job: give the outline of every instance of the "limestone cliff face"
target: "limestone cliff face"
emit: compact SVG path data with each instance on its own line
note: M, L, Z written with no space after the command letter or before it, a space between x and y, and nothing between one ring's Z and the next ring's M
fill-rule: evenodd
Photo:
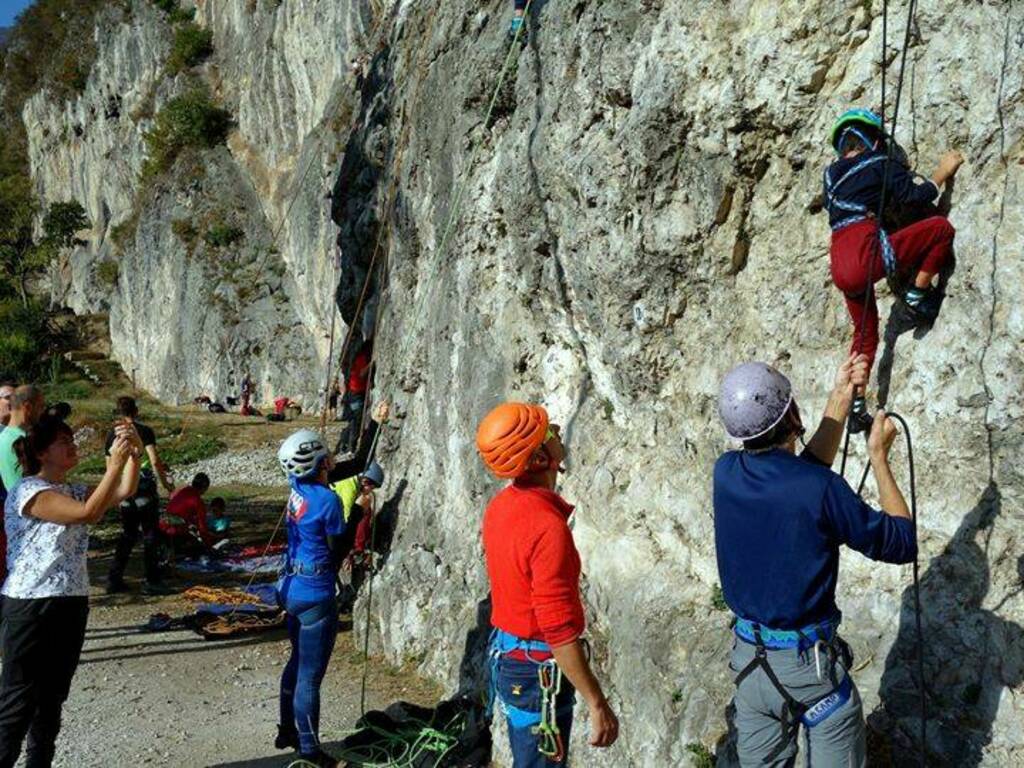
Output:
M624 723L621 743L605 753L584 747L585 726L573 734L581 766L686 765L700 742L731 764L725 710L731 694L728 613L717 609L709 469L727 444L715 416L715 392L723 371L744 358L771 361L792 375L804 413L818 414L851 333L844 305L829 280L827 222L815 209L831 120L846 105L879 103L880 3L534 2L530 43L517 53L489 123L484 118L506 54L506 2L390 3L211 1L198 4L197 21L214 31L215 55L203 72L239 123L226 148L212 151L200 207L226 195L254 253L281 227L271 284L224 307L203 297L222 288L175 279L190 263L172 239L171 221L192 199L183 167L145 209L113 291L97 292L89 272L108 247L106 225L126 217L143 151L138 126L99 110L111 92L141 102L169 44L160 20L138 2L130 20L100 20L100 60L79 103L54 105L42 94L27 107L37 184L53 200L72 187L99 223L91 248L73 257L66 299L78 309L109 302L116 355L141 369L143 384L173 399L250 364L267 388L315 390L322 375L332 273L329 244L339 232L343 266L336 296L349 319L383 222L386 275L378 331L378 388L394 397L398 414L382 443L393 548L375 588L372 627L384 651L452 684L472 685L486 628L486 584L478 533L483 506L497 488L474 457L473 436L477 419L502 398L541 400L564 427L571 458L561 491L574 504L596 664ZM930 333L902 333L877 367L883 392L915 429L931 764L1010 766L1024 761L1024 629L1021 568L1024 319L1021 290L1024 5L940 0L920 7L913 32L897 137L924 173L949 145L968 156L951 197L958 263L942 315ZM910 568L876 566L853 552L844 555L839 597L880 764L912 762L917 723ZM193 333L205 327L226 333L223 350L197 348ZM365 50L374 58L358 83L343 71L349 57ZM890 25L891 58L904 33L904 7ZM148 314L139 301L173 296L162 315ZM165 99L175 85L160 79L153 99ZM82 122L84 135L60 133L70 120ZM852 472L863 465L863 448L855 443ZM456 223L443 250L441 238L451 215ZM882 285L883 319L893 303Z

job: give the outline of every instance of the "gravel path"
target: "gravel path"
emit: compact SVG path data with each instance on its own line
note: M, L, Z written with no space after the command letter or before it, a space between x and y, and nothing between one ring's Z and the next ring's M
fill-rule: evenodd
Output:
M286 483L276 457L277 445L269 443L263 446L242 451L231 451L185 466L175 468L175 474L184 483L188 483L197 472L205 472L211 479L212 484L216 486L239 484L284 488Z
M64 726L58 742L57 766L84 768L137 765L236 768L270 768L287 766L295 756L272 748L277 722L277 689L279 676L288 654L288 644L283 632L226 641L207 641L190 631L142 634L137 627L155 610L182 613L182 601L148 602L149 598L133 597L114 605L103 595L94 599L82 659L64 713ZM361 667L351 631L341 632L323 688L321 731L326 742L339 740L358 718ZM368 706L376 709L400 698L430 705L439 694L430 684L378 664L371 664Z

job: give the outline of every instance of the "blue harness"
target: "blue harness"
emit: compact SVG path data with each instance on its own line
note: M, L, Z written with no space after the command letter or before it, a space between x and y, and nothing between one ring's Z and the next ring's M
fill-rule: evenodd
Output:
M774 630L748 620L737 617L734 630L737 639L755 646L755 657L735 678L736 687L757 668L762 670L784 700L781 722L783 738L773 751L763 760L767 764L773 762L797 735L800 723L808 728L815 727L837 711L851 698L853 686L848 670L842 680L838 681L835 670L838 661L847 671L852 663L852 655L847 644L836 635L838 621L828 621L795 630ZM784 687L767 660L767 650L794 649L801 653L812 648L817 652L818 644L825 645L829 658L829 676L834 687L832 691L809 705L798 700Z
M737 616L734 628L736 636L748 644L757 645L757 634L760 633L761 642L767 650L781 650L794 648L801 652L814 647L819 642L826 644L832 642L836 633L837 623L833 621L821 622L796 630L774 630Z
M560 678L561 673L553 658L535 659L530 654L538 653L551 654L550 645L541 641L523 639L499 629L495 628L491 635L488 650L491 676L486 714L489 719L492 713L495 700L500 698L497 693L498 661L511 651L522 651L528 661L534 663L538 668L547 667ZM537 727L541 722L544 712L521 709L501 700L501 706L513 728ZM557 714L563 714L560 710Z
M864 159L854 165L834 183L831 176L831 168L826 169L824 175L826 198L826 206L830 213L835 209L850 214L830 227L835 232L853 224L869 219L871 213L865 205L839 198L838 191L842 185L865 168L879 162L888 160L887 156L878 154ZM896 262L895 253L887 232L879 225L877 229L882 253L882 257L886 275L892 275L896 270Z

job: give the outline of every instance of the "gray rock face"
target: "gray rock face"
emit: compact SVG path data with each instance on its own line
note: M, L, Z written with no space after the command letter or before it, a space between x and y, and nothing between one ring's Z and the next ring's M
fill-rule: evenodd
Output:
M710 469L727 444L714 409L718 380L734 363L751 358L773 363L791 377L804 413L818 414L851 334L846 311L828 276L828 225L813 205L830 155L825 137L838 110L879 101L880 4L741 2L535 3L531 34L484 122L506 53L507 3L390 4L371 12L349 2L218 3L199 3L198 21L213 30L217 53L205 73L239 121L227 149L211 152L211 195L233 195L250 245L282 226L280 287L218 310L214 278L181 280L188 266L168 222L193 199L173 185L147 208L115 290L102 298L74 271L67 300L78 307L109 301L116 355L140 368L143 384L170 398L227 380L228 372L251 364L265 389L316 391L326 350L325 289L332 287L325 188L330 182L344 260L336 295L349 320L381 232L387 273L378 328L378 389L394 397L397 413L380 446L394 545L375 589L372 623L377 648L451 684L470 687L479 676L487 588L478 533L483 507L498 487L477 460L472 439L478 418L503 398L540 400L563 426L571 457L561 490L577 507L575 535L584 560L586 601L597 670L624 722L621 742L605 753L585 746L586 726L573 732L580 766L684 766L695 758L688 745L703 744L731 765L725 710L731 695L729 615L716 608ZM1009 766L1024 761L1024 710L1014 696L1024 681L1021 559L1024 338L1020 281L1024 5L941 1L919 8L896 136L925 173L949 145L966 153L952 199L958 264L941 317L929 334L900 334L874 388L913 425L917 466L931 764ZM844 554L839 596L879 764L912 762L918 725L910 567L878 566L852 552ZM138 130L117 122L124 183L98 157L100 138L49 144L34 130L33 165L41 191L54 200L73 188L96 218L99 200L112 201L110 222L124 216L142 151ZM169 43L137 5L131 24L104 38L85 100L98 99L136 37L153 63ZM49 105L42 95L26 109L27 122L58 127L84 105ZM356 43L375 55L358 92L342 70ZM234 328L223 354L201 349L194 333L216 335ZM137 304L158 288L173 298L151 320ZM336 97L345 120L338 131L323 123ZM890 22L891 47L904 35L903 8ZM293 208L288 199L310 158L314 161ZM863 467L863 447L855 441L850 473ZM102 231L82 262L104 252ZM883 324L893 305L880 284Z

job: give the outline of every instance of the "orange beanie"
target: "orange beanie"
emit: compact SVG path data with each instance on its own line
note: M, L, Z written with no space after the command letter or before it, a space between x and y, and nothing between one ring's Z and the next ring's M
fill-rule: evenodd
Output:
M508 401L496 407L480 422L477 432L476 443L485 465L499 478L515 478L524 473L534 452L544 443L549 422L547 411L540 406Z

